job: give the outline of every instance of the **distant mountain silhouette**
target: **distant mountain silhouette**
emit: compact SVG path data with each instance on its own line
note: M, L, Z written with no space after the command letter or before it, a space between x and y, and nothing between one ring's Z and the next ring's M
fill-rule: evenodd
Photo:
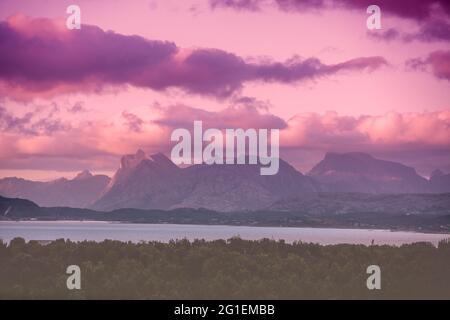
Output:
M284 161L280 159L279 170L276 175L260 175L260 165L195 165L183 170L183 180L190 184L191 190L185 199L174 207L206 208L212 210L225 211L251 210L264 208L276 201L285 197L297 196L307 193L317 192L319 189L312 179L305 176L290 165Z
M15 178L0 179L0 195L13 198L18 197L31 200L42 206L60 206L84 208L106 211L125 208L148 209L202 208L218 211L248 211L269 208L273 205L278 209L288 208L300 210L304 203L295 199L310 199L314 202L318 192L343 193L350 192L380 194L431 193L441 193L450 192L450 174L444 174L438 170L434 171L429 180L418 175L414 169L399 163L377 159L365 153L329 153L305 176L281 159L278 174L270 176L260 176L260 165L195 165L185 168L178 167L162 153L147 156L141 149L135 154L122 156L119 168L112 179L102 175L93 175L88 171L80 172L72 181L63 178L49 182L38 182Z
M102 194L92 207L99 210L111 210L121 208L164 209L168 208L174 204L180 202L189 191L189 186L179 178L182 170L178 167L162 154L156 154L148 158L141 149L134 155L127 155L122 157L120 167Z
M8 178L0 179L0 195L7 197L28 199L36 203L41 206L60 206L84 208L92 204L99 196L109 182L110 178L104 175L92 175L89 171L85 170L77 175L74 179L70 180L62 178L48 182L43 182L31 181L14 177Z
M0 219L6 219L12 216L19 214L23 214L23 212L27 212L31 216L38 216L40 212L41 208L37 205L31 201L23 199L15 198L8 198L0 196Z
M121 161L121 166L114 176L104 193L92 208L99 210L109 210L123 208L162 209L168 209L180 207L203 208L222 211L245 210L251 210L265 207L284 196L296 195L307 192L314 192L318 189L310 178L306 177L285 162L281 160L278 174L273 176L260 176L260 165L195 165L183 169L178 167L162 154L158 154L148 157L140 150L134 155L125 155Z
M437 170L433 171L430 177L430 187L432 192L441 193L445 193L450 192L450 174L445 174L441 171L440 170Z
M414 168L403 165L399 163L377 159L367 154L361 153L346 153L342 154L334 153L327 153L324 159L317 164L308 174L322 185L325 191L332 192L352 192L375 193L422 193L431 192L428 180L418 175Z

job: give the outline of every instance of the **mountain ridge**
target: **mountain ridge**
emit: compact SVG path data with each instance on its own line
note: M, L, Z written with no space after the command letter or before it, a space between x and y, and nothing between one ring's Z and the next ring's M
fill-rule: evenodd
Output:
M75 178L71 179L61 178L46 182L26 180L22 178L10 177L0 179L0 195L13 198L24 198L35 202L41 206L62 206L83 208L89 206L100 194L101 190L103 190L111 179L105 175L93 175L86 170L79 173Z
M120 161L120 166L112 178L100 175L94 175L87 170L82 171L73 179L59 179L49 182L39 182L16 178L0 178L0 195L30 199L42 206L62 206L88 208L104 211L126 208L169 210L179 208L204 208L217 211L248 211L266 208L300 196L306 197L319 192L357 192L373 194L441 193L450 192L450 174L445 174L438 170L434 171L429 180L418 175L414 168L396 162L378 159L368 154L356 152L346 153L327 153L322 160L305 175L280 158L280 168L278 174L271 176L260 176L259 171L260 165L209 165L203 164L180 168L162 153L148 155L140 149L134 154L124 155Z
M418 175L415 169L396 162L377 159L368 154L356 152L350 153L327 153L324 158L315 166L311 170L308 174L326 187L326 191L331 192L339 191L354 192L381 193L425 193L430 191L427 179Z

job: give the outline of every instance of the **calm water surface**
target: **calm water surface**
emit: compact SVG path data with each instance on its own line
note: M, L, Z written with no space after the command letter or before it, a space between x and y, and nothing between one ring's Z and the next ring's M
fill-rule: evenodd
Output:
M370 244L372 240L377 244L399 245L409 243L425 241L430 242L436 245L442 239L450 238L450 234L429 234L410 232L392 232L388 230L348 229L314 228L262 227L193 225L161 224L138 224L89 221L0 221L0 239L7 242L16 237L22 237L28 240L53 240L62 238L74 241L81 241L85 240L102 241L106 239L137 242L142 240L167 242L172 239L181 239L185 238L190 240L199 239L213 240L218 239L227 239L235 236L239 236L244 239L253 240L267 238L278 240L283 239L287 242L299 241L326 244L348 243L353 244Z

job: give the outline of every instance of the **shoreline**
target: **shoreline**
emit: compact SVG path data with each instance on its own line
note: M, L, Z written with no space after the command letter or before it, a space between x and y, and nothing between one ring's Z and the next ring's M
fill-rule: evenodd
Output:
M450 238L450 231L426 230L409 229L405 228L400 229L382 228L369 228L338 226L291 226L271 224L260 224L256 225L238 224L216 224L212 223L208 224L202 223L188 223L144 222L117 220L96 220L86 219L77 220L69 219L71 220L62 219L56 220L34 219L22 219L6 220L0 219L0 223L7 222L33 222L40 223L38 222L57 223L90 223L113 224L126 224L149 225L160 225L183 226L199 226L232 227L255 228L275 228L298 229L319 229L342 230L357 230L368 231L399 232L403 232L421 234L425 234L448 235Z

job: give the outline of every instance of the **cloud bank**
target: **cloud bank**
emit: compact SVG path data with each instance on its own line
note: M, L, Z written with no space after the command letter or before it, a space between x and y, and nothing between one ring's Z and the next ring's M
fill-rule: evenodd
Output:
M260 107L254 107L243 104L237 104L218 111L208 111L203 109L180 105L175 105L149 110L149 115L158 115L153 120L124 111L116 123L100 121L64 123L64 128L41 123L38 125L40 117L38 113L21 117L15 116L4 108L0 110L2 117L0 137L0 169L19 169L42 168L76 170L84 168L108 170L114 170L117 166L119 157L124 154L134 152L140 147L151 153L160 151L169 153L171 148L170 135L174 128L192 128L193 120L203 120L204 127L221 128L280 128L281 156L288 161L298 161L298 154L314 153L316 162L328 151L342 152L359 151L385 157L396 155L396 160L411 163L411 156L419 169L424 168L425 172L437 168L447 168L450 161L450 111L398 113L392 112L377 116L370 115L352 116L341 115L336 112L316 113L300 113L289 119L285 120ZM294 152L298 153L292 159L288 156ZM59 119L55 114L52 121Z
M450 154L450 111L445 111L414 113L406 113L390 112L380 116L362 115L358 117L350 116L342 116L335 112L328 112L324 114L310 113L296 115L288 121L288 127L283 134L283 142L286 147L303 147L313 149L354 151L387 150L406 150L412 148L425 152L432 149L448 150Z
M416 41L429 42L434 42L439 41L446 42L450 41L450 22L442 19L431 19L422 24L417 32L402 32L394 28L390 28L386 30L382 31L372 32L367 32L368 36L377 40L382 40L387 41L398 40L406 42Z
M388 64L383 57L361 57L335 64L326 64L315 58L302 59L295 57L283 62L271 61L267 59L249 62L235 54L217 49L183 49L170 42L148 40L139 36L129 36L103 30L95 26L83 25L81 30L66 30L62 22L46 19L31 19L24 16L16 15L4 22L0 22L0 93L5 96L26 100L37 96L50 97L61 93L80 92L97 92L109 86L116 87L128 85L156 90L164 90L170 88L178 88L191 93L221 98L228 97L241 89L244 83L253 81L282 83L289 84L333 75L340 72L349 71L373 70Z
M435 51L431 53L425 58L419 58L408 60L406 63L407 66L415 70L419 70L431 72L433 75L439 79L450 81L450 51L439 50L441 51Z
M313 9L317 10L338 8L349 9L360 9L364 10L369 6L375 4L381 7L383 11L399 17L419 20L423 20L428 18L432 15L434 10L439 9L450 16L450 2L446 0L379 0L375 2L372 0L210 0L210 5L213 9L218 8L230 8L240 10L258 11L265 5L273 5L281 10L295 12L299 12Z

